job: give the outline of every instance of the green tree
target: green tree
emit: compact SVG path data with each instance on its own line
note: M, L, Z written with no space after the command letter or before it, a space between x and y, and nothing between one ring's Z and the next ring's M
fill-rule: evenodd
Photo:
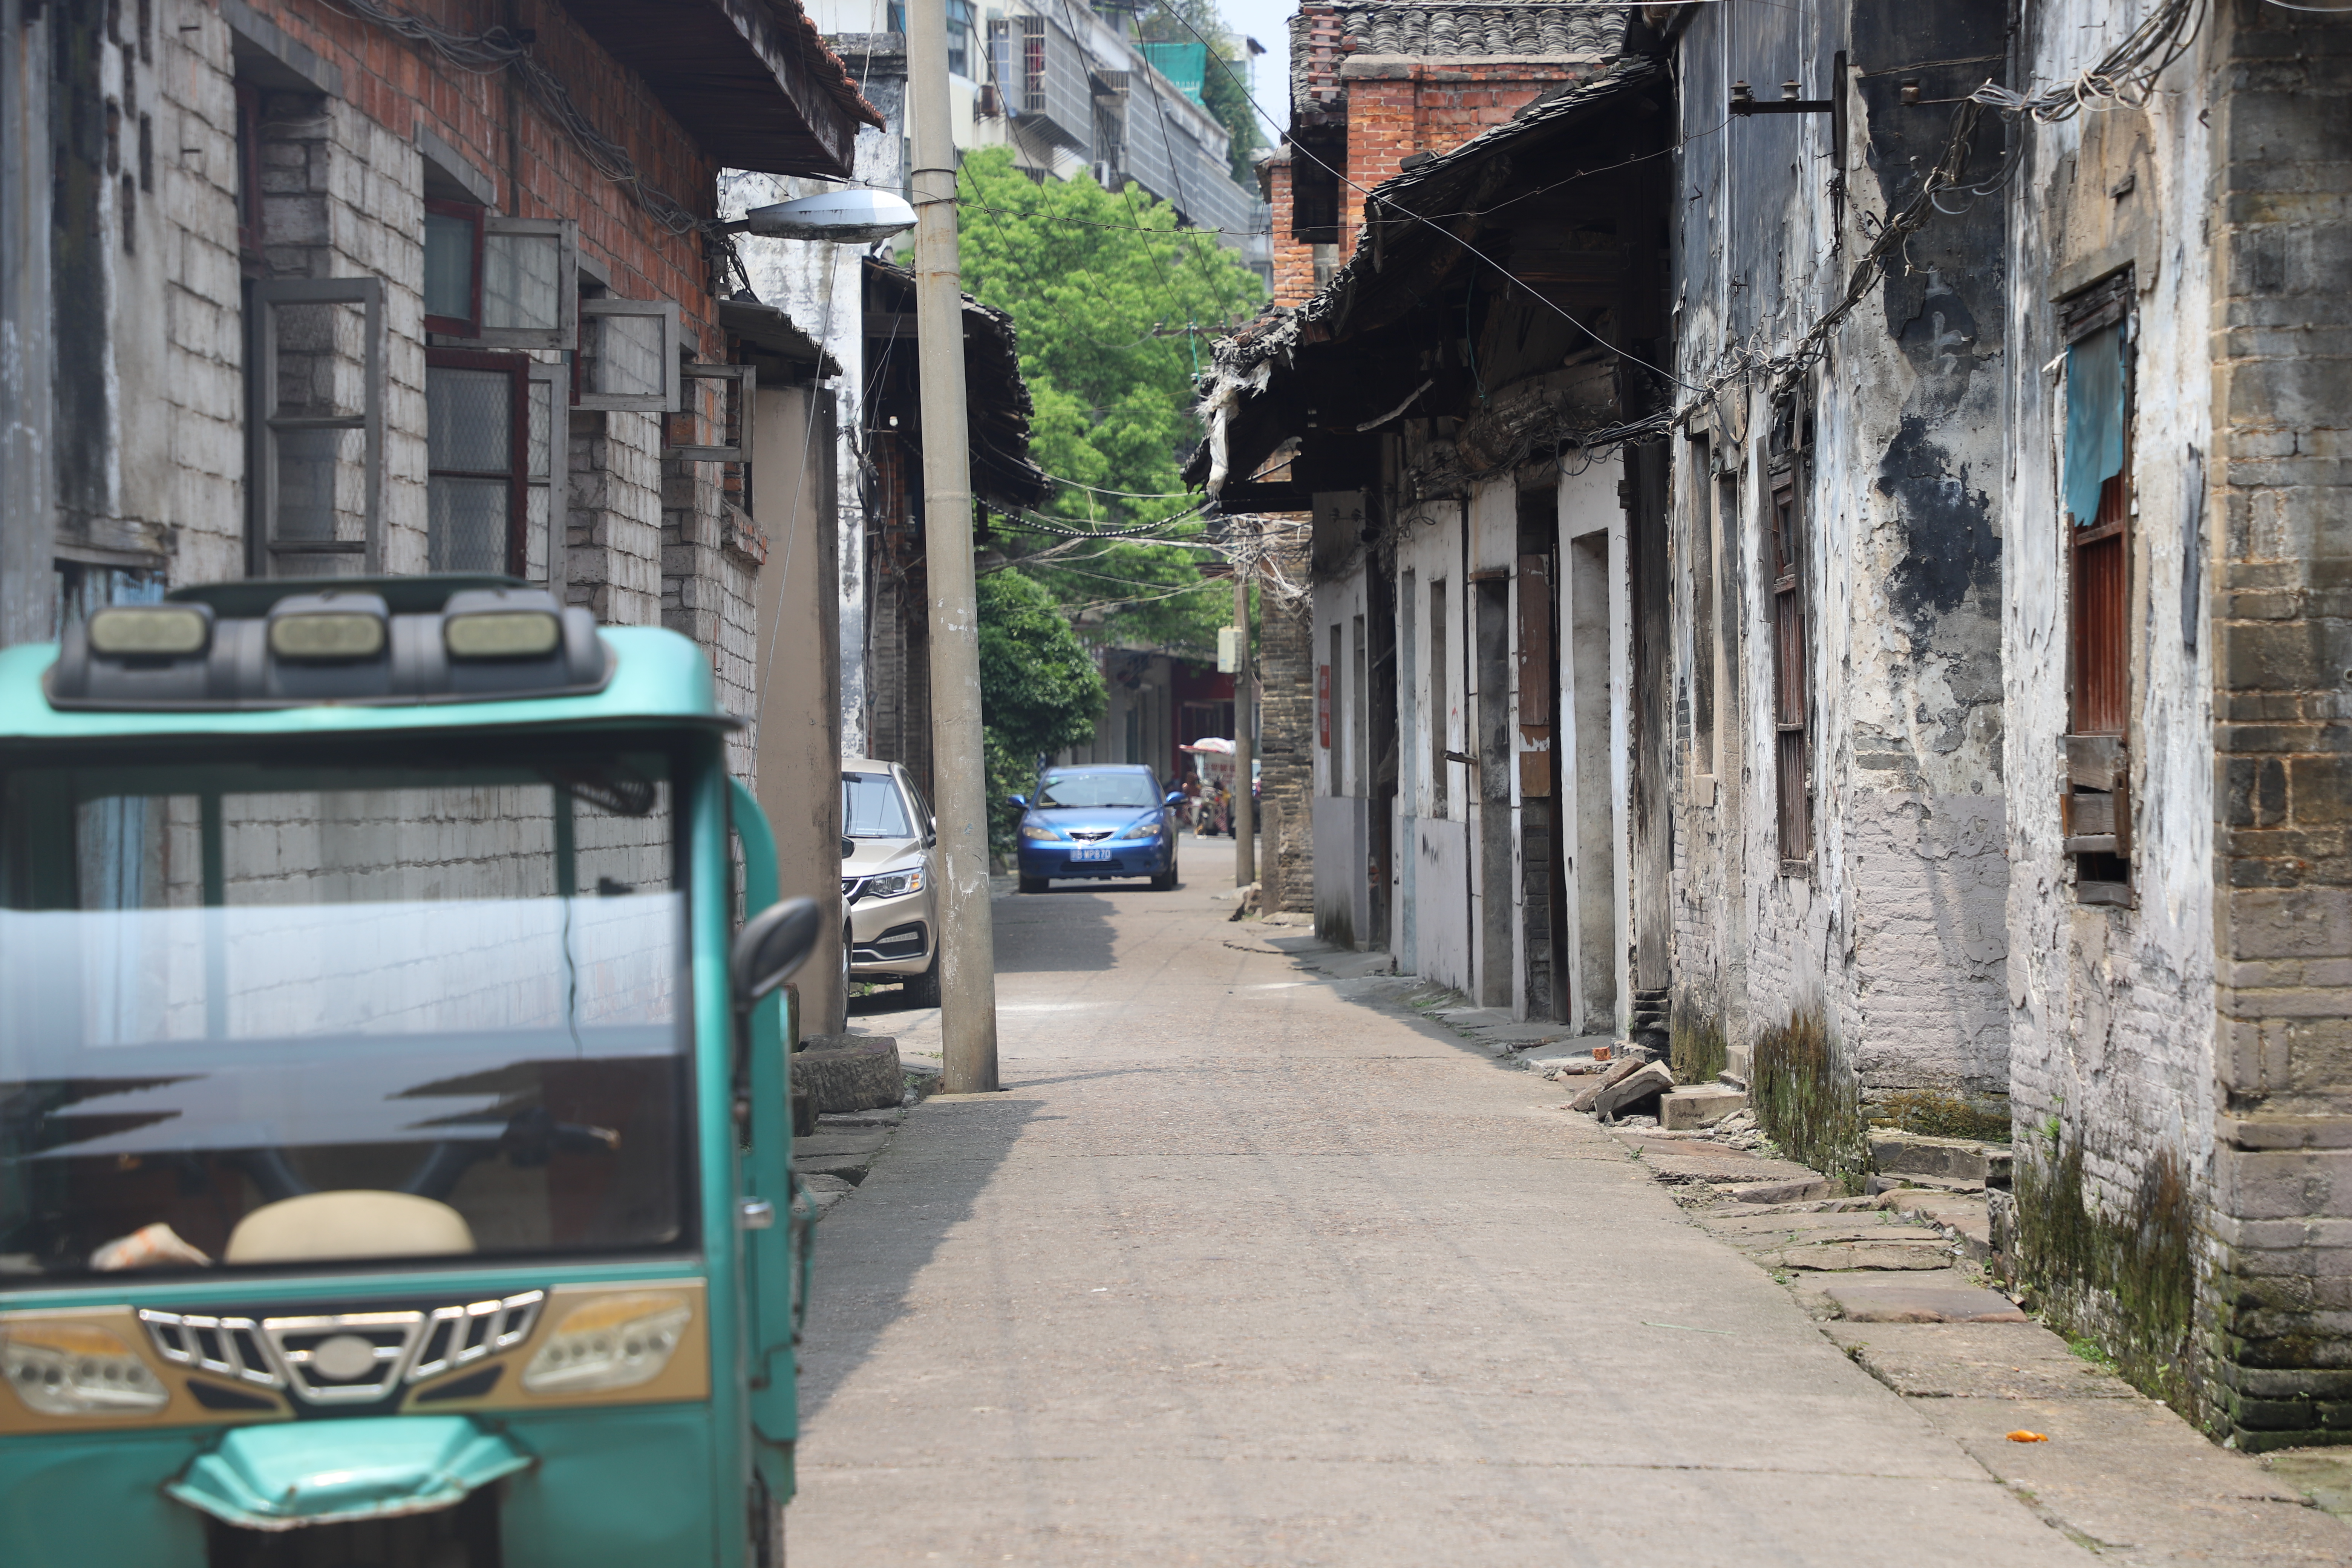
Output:
M992 803L1029 788L1040 757L1090 740L1104 704L1105 684L1095 661L1048 591L1015 570L982 576L977 586L979 665L988 786ZM1003 847L1011 824L992 811L992 837Z
M969 154L960 174L963 285L981 300L1011 313L1018 328L1022 369L1034 402L1032 456L1062 481L1043 510L1073 525L1103 531L1150 523L1188 510L1179 468L1200 437L1192 384L1215 335L1254 313L1261 291L1256 277L1210 236L1177 228L1172 209L1137 192L1108 193L1089 177L1037 183L1022 174L1003 148ZM1170 542L1067 540L992 521L989 541L1094 639L1207 650L1230 610L1221 584L1204 584L1197 571L1199 523L1178 523L1163 531Z

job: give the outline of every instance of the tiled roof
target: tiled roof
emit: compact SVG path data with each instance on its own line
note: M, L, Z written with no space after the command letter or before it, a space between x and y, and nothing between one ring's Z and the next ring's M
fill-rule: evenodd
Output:
M796 45L802 62L812 77L851 121L878 129L886 128L881 112L865 99L844 61L835 54L798 0L771 0L771 10L787 37Z
M1581 54L1615 56L1624 31L1624 8L1538 4L1480 5L1368 5L1338 6L1349 36L1362 38L1362 53L1442 57Z
M1435 3L1307 4L1291 20L1292 100L1295 115L1333 109L1345 100L1338 68L1350 54L1448 59L1478 57L1498 59L1578 56L1614 58L1622 49L1627 7L1580 4L1450 4Z

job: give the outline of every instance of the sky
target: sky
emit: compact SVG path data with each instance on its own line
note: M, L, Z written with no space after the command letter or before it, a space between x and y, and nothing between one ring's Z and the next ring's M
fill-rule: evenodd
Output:
M1230 30L1255 38L1268 52L1255 58L1253 94L1261 110L1262 128L1269 145L1277 144L1287 127L1288 20L1297 10L1297 0L1217 0Z

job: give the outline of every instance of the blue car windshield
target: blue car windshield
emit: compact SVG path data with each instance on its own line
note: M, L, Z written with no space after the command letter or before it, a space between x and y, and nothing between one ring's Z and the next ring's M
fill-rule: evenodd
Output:
M1121 772L1066 773L1051 776L1041 784L1035 803L1040 808L1149 808L1160 804L1152 779L1144 773Z

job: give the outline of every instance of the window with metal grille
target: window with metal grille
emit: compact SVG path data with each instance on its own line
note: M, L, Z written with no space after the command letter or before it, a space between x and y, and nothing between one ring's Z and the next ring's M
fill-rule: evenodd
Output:
M2060 324L2067 347L2062 479L2063 545L2068 584L2069 724L2061 803L2065 851L2075 860L2077 898L2083 902L2130 902L2130 808L2128 784L2130 485L2129 417L2130 275L2126 271L2061 303Z
M430 569L438 572L503 572L556 587L562 558L552 483L565 426L561 367L538 363L525 355L436 349L427 353L427 552Z
M1770 498L1765 519L1769 537L1762 553L1770 569L1769 592L1772 634L1777 835L1783 874L1809 874L1812 849L1812 805L1809 720L1811 682L1808 619L1804 584L1804 489L1809 428L1792 401L1775 411L1769 473Z

